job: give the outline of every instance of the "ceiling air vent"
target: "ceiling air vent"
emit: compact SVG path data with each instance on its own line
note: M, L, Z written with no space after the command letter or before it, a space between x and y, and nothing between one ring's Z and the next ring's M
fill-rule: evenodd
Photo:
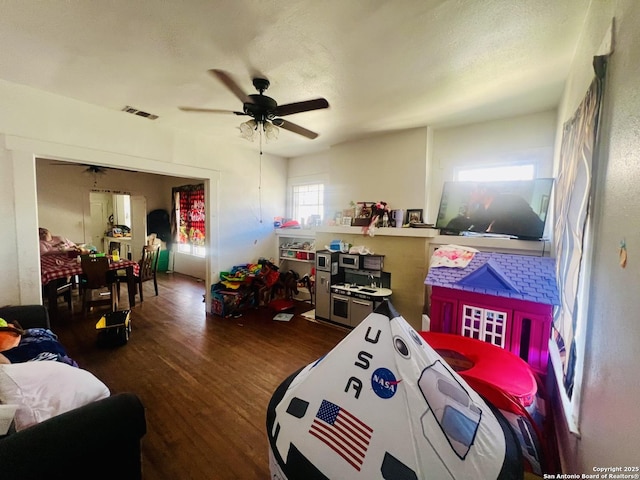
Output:
M142 111L130 106L126 106L121 110L125 112L147 118L151 120L154 120L158 118L158 115L151 114L147 112Z

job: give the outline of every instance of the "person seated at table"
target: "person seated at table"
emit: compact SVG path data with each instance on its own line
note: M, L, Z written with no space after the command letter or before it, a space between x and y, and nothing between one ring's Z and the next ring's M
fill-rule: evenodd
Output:
M75 252L79 254L88 252L82 248L67 238L60 236L52 236L49 230L45 228L39 228L40 248L40 255L56 254L70 252Z

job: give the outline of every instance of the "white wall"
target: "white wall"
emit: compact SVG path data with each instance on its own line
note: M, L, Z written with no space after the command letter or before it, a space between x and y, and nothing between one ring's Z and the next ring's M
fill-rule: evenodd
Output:
M508 163L535 163L537 177L553 177L553 157L557 112L553 110L529 115L458 127L434 129L430 181L432 187L429 193L429 217L433 223L437 217L443 182L453 180L456 168L475 164L485 166Z
M65 236L76 242L89 242L91 238L86 238L83 222L89 216L89 192L96 189L126 192L146 197L147 213L157 209L171 211L171 187L201 182L201 180L158 175L139 172L127 172L119 170L108 170L107 173L95 176L84 172L85 167L80 164L67 163L60 166L51 164L57 162L41 159L36 159L36 172L38 207L38 225L49 228L53 233Z
M392 209L399 208L424 208L427 157L426 148L427 128L420 128L380 135L362 140L349 142L337 145L328 150L312 155L290 159L288 175L290 183L300 177L325 174L329 179L325 192L327 217L332 219L335 212L348 208L350 202L365 201L369 202L386 201Z
M592 1L585 27L584 34L577 51L560 111L560 125L571 116L584 95L592 78L592 56L596 54L611 22L615 18L614 40L615 50L609 62L605 91L600 158L596 173L598 185L595 192L594 225L595 237L588 299L585 357L579 429L580 437L570 434L564 422L556 422L564 470L569 473L593 473L593 467L619 466L637 466L640 441L640 417L637 413L640 384L637 380L640 298L637 288L640 284L640 220L637 213L640 209L640 92L637 80L640 76L640 3L634 0ZM624 269L619 266L618 249L624 239L628 248L628 264Z
M171 251L169 261L169 269L174 272L180 273L204 280L206 273L204 262L202 258L184 254L179 252Z
M217 280L218 272L237 264L255 261L261 256L270 256L275 247L272 218L285 210L286 164L285 159L263 155L261 182L259 176L259 157L257 147L237 138L232 128L228 139L214 139L164 128L160 120L152 121L38 91L0 80L0 103L3 107L0 117L0 166L2 173L0 199L3 227L1 237L2 243L3 277L0 281L0 304L40 302L40 290L37 233L38 220L36 196L35 158L70 159L78 162L127 168L166 175L206 179L209 186L207 209L210 232L208 247L212 253L207 266L207 284Z
M425 222L435 223L442 190L442 182L453 179L455 168L464 165L492 165L506 161L536 163L538 177L553 177L553 159L556 131L557 111L551 110L534 114L464 126L439 129L415 129L387 134L342 144L317 154L290 159L288 177L290 183L299 178L329 174L327 189L328 212L348 208L350 201L388 201L391 208L425 208Z

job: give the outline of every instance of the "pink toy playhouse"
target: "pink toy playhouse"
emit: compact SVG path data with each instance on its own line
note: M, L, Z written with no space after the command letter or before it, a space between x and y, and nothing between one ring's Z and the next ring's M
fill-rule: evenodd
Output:
M551 258L508 254L478 252L465 268L442 267L431 267L424 283L431 286L431 331L456 334L481 340L503 348L522 358L537 372L543 375L547 374L548 354L548 343L550 339L554 305L559 305L559 296L555 273L555 260Z

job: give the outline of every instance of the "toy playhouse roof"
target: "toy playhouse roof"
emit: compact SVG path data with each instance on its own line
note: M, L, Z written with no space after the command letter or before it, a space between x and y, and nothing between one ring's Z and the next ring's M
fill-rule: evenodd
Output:
M555 258L509 254L478 252L465 268L455 268L442 266L430 268L424 284L465 291L529 301L551 305L559 305L559 295L555 273Z

